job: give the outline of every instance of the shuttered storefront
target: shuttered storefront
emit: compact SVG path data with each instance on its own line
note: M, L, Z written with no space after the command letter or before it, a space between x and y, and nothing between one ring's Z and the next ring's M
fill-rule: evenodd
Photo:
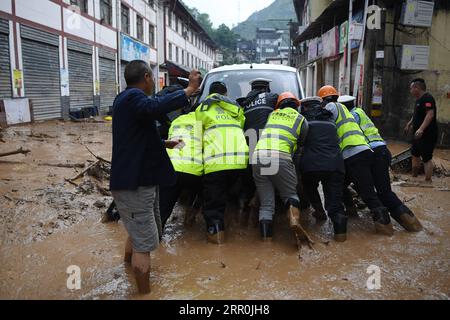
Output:
M61 118L61 102L60 79L59 50L59 37L55 35L23 25L21 27L23 70L25 93L26 97L30 99L33 109L33 115L35 120L41 120Z
M333 85L335 88L339 88L339 78L340 80L339 65L340 61L341 60L337 59L335 61L334 59L333 66L334 70L333 75Z
M77 111L87 107L94 107L93 71L92 60L92 46L68 39L67 45L68 47L68 65L70 89L70 111Z
M0 99L6 98L10 98L12 95L11 74L10 65L9 42L9 24L8 20L0 19Z
M117 94L116 73L116 67L115 52L99 48L99 64L100 86L100 114L106 114L112 106L115 98Z

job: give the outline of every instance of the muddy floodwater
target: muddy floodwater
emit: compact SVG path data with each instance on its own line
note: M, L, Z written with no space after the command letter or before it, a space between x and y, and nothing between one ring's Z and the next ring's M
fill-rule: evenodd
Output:
M394 221L395 233L393 237L376 235L366 208L359 211L360 218L350 218L347 243L334 243L331 222L317 224L309 212L304 212L302 219L316 244L312 247L304 246L299 251L283 214L275 217L274 238L271 244L260 241L258 230L253 224L242 226L236 222L235 210L231 207L227 212L226 244L221 246L208 244L205 239L203 219L199 216L192 227L183 227L183 210L177 206L160 248L152 254L151 295L135 296L136 287L129 268L123 264L123 248L126 234L121 223L102 223L101 219L111 199L103 189L107 187L107 181L83 177L70 184L65 180L75 176L95 160L85 146L97 155L110 160L111 153L111 125L107 123L76 123L56 121L9 128L4 132L5 143L0 143L0 151L5 152L22 147L32 151L27 155L16 155L0 158L0 299L450 299L450 178L442 174L429 185L422 183L423 176L414 179L405 174L395 174L393 188L421 220L425 230L415 234L407 233ZM67 288L69 266L79 266L81 273L81 287L78 291ZM450 170L450 150L436 150L436 161L442 169ZM394 154L407 148L406 144L390 142L389 146ZM376 270L380 271L380 283L372 281Z

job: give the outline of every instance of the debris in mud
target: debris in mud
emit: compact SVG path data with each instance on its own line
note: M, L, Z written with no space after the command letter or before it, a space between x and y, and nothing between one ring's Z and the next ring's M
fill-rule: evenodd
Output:
M22 147L16 150L3 153L0 153L0 157L4 157L17 154L22 154L26 155L32 151L24 149Z
M45 133L32 133L27 136L31 138L44 139L53 139L57 138L56 136L52 136Z
M73 117L72 116L70 120L73 122L80 123L107 123L107 121L96 119L95 117L91 117L87 118L79 119Z
M93 205L97 208L101 209L106 207L106 205L103 201L97 200Z
M6 143L6 142L3 138L3 127L0 126L0 142L2 143Z
M411 187L428 188L434 188L434 186L432 185L416 183L412 183L402 182L398 184L395 184L402 187Z
M89 195L93 193L95 189L95 185L92 181L88 180L84 180L81 184L79 184L77 189L83 194L85 195Z
M83 163L48 163L44 162L42 163L38 163L38 166L56 167L59 168L81 168L79 169L85 168L85 164Z

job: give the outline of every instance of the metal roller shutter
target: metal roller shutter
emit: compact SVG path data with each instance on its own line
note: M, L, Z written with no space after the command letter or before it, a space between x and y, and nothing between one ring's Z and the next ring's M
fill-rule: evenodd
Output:
M61 98L60 83L59 46L59 41L58 36L21 25L22 46L23 70L25 93L26 97L30 99L33 107L33 116L35 120L41 120L61 118Z
M112 105L117 94L116 73L116 68L115 53L100 49L99 52L99 62L100 84L100 112L105 115L109 110Z
M11 73L10 66L9 43L9 25L8 20L0 19L0 99L5 98L10 98L12 95Z
M79 110L86 107L93 107L94 105L93 73L92 60L92 47L72 40L68 40L68 55L69 75L70 97L70 108L72 111Z
M335 88L339 88L339 59L336 59L334 62L334 67L333 80L333 84Z

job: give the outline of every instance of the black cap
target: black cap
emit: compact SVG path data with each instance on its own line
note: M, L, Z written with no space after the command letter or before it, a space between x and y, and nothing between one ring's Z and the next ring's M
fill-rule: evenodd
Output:
M250 81L250 84L252 88L262 88L269 87L272 80L263 78L257 78Z
M221 81L215 81L217 82L213 82L210 86L209 94L210 92L210 94L214 93L218 93L223 95L223 94L227 93L227 87L225 83Z

